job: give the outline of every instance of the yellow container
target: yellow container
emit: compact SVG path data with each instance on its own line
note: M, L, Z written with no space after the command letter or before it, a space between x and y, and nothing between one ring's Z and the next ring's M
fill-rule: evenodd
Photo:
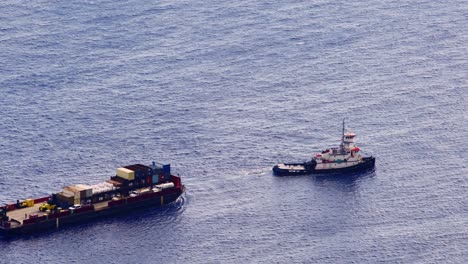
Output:
M34 200L32 199L26 199L25 202L28 207L30 207L34 206Z
M117 173L116 175L121 178L128 180L134 180L135 178L135 172L131 170L124 168L119 168L117 169Z

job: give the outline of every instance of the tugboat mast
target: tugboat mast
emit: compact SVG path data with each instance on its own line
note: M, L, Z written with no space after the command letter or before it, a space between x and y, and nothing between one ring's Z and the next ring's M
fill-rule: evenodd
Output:
M343 123L342 134L342 144L344 144L345 129L345 119L343 119Z
M345 130L345 117L343 120L342 136L342 138L340 146L340 152L343 153L345 152L344 147Z

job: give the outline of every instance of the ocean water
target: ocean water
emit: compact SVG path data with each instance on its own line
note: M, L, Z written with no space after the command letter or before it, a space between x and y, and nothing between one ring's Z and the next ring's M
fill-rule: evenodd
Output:
M0 204L30 197L42 197L74 183L98 183L113 175L117 166L155 161L171 164L188 188L186 194L174 204L64 228L58 231L0 240L0 263L374 263L468 263L468 108L468 2L460 0L344 1L317 0L245 1L39 0L35 1L5 0L0 3ZM358 136L359 147L377 157L376 171L344 177L274 177L270 172L276 162L308 160L313 152L339 144L342 118Z

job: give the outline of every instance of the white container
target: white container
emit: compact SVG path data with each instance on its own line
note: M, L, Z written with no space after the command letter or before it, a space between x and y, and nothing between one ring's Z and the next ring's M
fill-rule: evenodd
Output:
M92 188L92 192L93 194L97 194L99 193L111 191L115 189L113 184L111 184L107 182L103 182L90 186Z
M170 188L174 188L175 184L174 186L174 183L170 182L169 183L165 183L157 185L154 186L161 189L162 189L162 190Z

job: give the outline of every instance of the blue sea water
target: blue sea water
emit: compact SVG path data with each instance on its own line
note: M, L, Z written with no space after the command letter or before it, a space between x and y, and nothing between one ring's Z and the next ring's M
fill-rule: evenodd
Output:
M170 163L183 178L188 192L175 204L69 227L56 232L0 240L0 263L384 263L468 263L468 140L468 2L460 0L345 1L315 0L245 1L39 0L35 1L5 0L0 3L0 200L1 204L31 197L43 197L69 184L102 182L115 173L117 166L155 161ZM273 177L270 169L278 161L305 161L316 151L339 143L342 118L358 136L359 147L377 156L376 171L345 177Z

